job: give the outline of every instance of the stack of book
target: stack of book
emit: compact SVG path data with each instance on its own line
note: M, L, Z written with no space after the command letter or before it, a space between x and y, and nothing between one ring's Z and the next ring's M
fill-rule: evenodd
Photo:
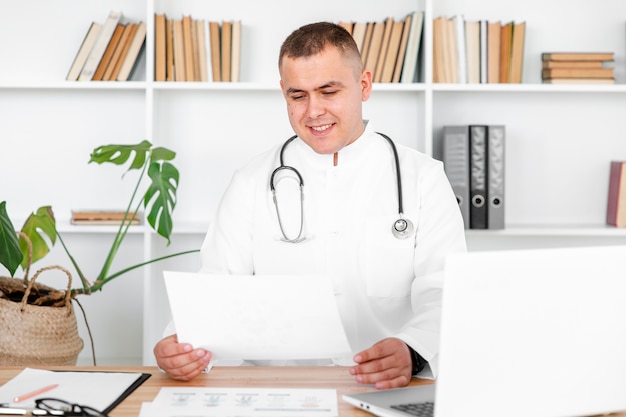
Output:
M611 84L615 84L614 75L614 70L611 66L614 61L614 53L610 52L547 52L542 54L542 79L543 83L576 83Z
M165 14L155 14L155 81L191 81L238 82L240 77L241 45L241 34L242 26L240 20L230 21L206 21L202 19L193 19L190 15L186 15L179 19L168 18Z
M121 224L123 220L132 218L130 221L131 224L136 225L140 224L140 215L129 213L127 216L125 211L121 210L72 210L71 215L71 224L82 225L117 225Z
M433 20L433 81L437 83L521 83L524 57L524 50L526 34L526 22L514 22L502 23L498 21L476 20L466 20L462 14L451 17L440 16Z
M503 229L505 225L505 125L448 125L443 128L443 153L442 157L444 168L458 202L466 229Z
M123 22L123 13L116 11L111 11L104 23L92 22L75 57L66 77L66 81L126 81L131 78L144 47L146 35L146 22Z
M410 83L417 82L419 78L419 64L418 60L423 28L424 12L416 11L407 15L404 19L398 20L388 17L384 21L352 22L341 21L337 23L344 27L353 37L359 49L365 67L373 72L373 82L384 83Z

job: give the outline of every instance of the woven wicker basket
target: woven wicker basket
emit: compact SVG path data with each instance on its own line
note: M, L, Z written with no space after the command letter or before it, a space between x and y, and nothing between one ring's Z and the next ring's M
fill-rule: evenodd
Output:
M71 282L71 274L65 269L59 266L51 266L40 269L29 281L26 277L24 279L0 277L0 292L7 293L11 290L23 291L22 301L15 301L4 297L0 293L0 366L22 366L75 365L79 353L83 347L83 340L78 336L77 322L70 296ZM68 286L66 291L60 291L34 282L42 272L51 269L60 269L68 275ZM60 302L53 306L34 305L29 303L29 298L39 294L48 294L48 298L55 298L61 295Z

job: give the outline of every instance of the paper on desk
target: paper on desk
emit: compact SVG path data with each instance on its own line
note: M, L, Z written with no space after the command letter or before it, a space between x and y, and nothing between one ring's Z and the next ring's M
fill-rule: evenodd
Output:
M324 275L219 275L164 271L165 281L175 326L179 341L189 343L196 347L204 347L211 351L215 359L283 360L294 359L319 359L351 356L350 349L339 315L330 279Z
M305 417L334 417L338 416L337 394L335 389L291 389L269 388L204 388L182 387L162 387L152 403L143 403L139 417L193 417L210 415L216 417Z
M98 410L105 410L113 403L140 377L142 373L71 371L53 371L29 368L25 368L20 373L0 387L0 403L9 403L9 406L19 408L31 408L35 406L35 399L47 397L62 399L72 403L89 406ZM53 384L59 384L58 387L33 398L17 403L12 402L14 398Z

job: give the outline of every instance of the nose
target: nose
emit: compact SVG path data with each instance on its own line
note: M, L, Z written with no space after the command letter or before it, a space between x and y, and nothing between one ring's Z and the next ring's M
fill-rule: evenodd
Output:
M315 95L310 95L307 105L307 116L311 118L317 118L325 113L325 108L322 101L319 97Z

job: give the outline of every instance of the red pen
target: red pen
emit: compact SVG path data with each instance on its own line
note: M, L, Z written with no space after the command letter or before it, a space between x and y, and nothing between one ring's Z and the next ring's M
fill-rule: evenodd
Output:
M46 386L37 390L18 396L13 399L13 402L17 403L34 397L49 391L59 386L57 385L59 384L51 384L53 385Z

